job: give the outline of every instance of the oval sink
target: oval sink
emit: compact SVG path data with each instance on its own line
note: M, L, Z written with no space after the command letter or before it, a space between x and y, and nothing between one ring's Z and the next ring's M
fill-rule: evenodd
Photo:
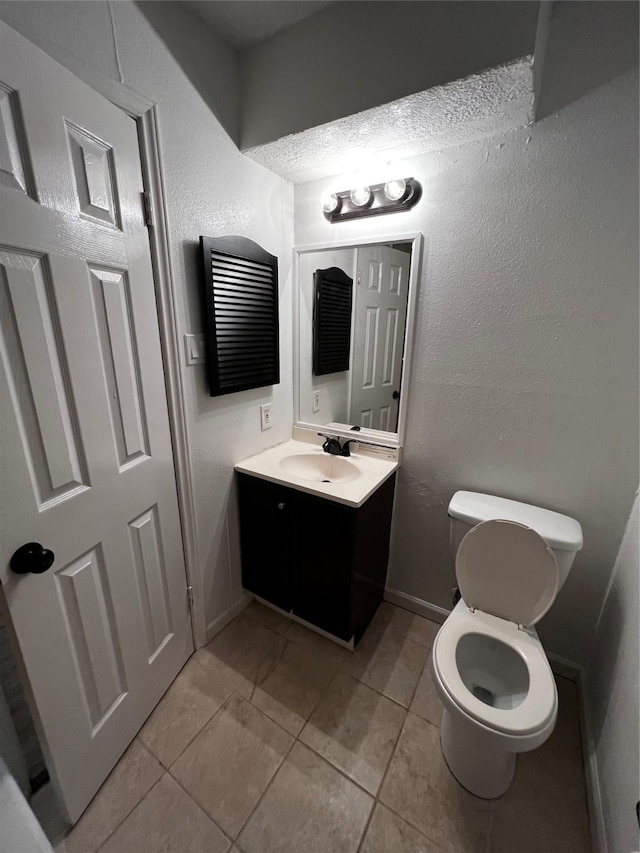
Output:
M283 458L280 462L280 466L286 474L312 482L345 483L352 482L360 477L360 471L356 465L344 458L322 453L324 454L296 454Z

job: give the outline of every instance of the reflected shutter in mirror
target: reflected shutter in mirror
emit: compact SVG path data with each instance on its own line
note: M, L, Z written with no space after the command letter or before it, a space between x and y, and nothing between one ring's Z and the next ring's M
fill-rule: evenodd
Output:
M216 238L200 237L204 263L208 324L207 357L211 397L279 383L278 302L278 279L277 258L249 239L241 237L224 237Z
M316 376L349 370L351 333L352 300L353 280L342 270L336 267L323 270L317 270L314 274L315 299L314 304L313 335L313 372Z

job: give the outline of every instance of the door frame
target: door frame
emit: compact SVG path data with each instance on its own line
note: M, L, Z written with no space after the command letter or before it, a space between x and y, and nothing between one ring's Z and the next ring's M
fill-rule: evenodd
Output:
M169 232L157 103L122 83L89 66L62 49L42 50L94 90L135 120L137 125L144 189L150 201L151 221L148 228L166 391L187 584L191 587L190 616L195 650L208 642L203 582L197 536L194 489L190 463L191 454L186 410L187 400L181 369L181 332L178 320L178 309Z

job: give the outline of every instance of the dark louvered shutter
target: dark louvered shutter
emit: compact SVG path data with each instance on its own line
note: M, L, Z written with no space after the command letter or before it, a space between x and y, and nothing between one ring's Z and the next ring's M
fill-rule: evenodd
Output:
M353 280L341 269L334 267L324 270L317 270L314 274L315 299L314 304L313 339L313 372L315 376L349 370L350 352Z
M208 320L208 365L211 397L279 383L278 298L278 281L277 258L249 239L241 237L227 237L213 238L201 237L200 241L204 259Z

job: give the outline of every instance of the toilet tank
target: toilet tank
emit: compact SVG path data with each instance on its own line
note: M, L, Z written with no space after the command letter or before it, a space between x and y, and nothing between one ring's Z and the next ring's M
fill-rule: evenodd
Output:
M577 520L553 511L512 500L490 495L466 491L457 491L450 502L448 510L450 521L450 541L451 551L454 556L464 535L474 526L484 521L497 519L517 522L534 530L544 538L554 553L559 569L559 586L561 587L566 579L576 554L583 546L582 528Z

